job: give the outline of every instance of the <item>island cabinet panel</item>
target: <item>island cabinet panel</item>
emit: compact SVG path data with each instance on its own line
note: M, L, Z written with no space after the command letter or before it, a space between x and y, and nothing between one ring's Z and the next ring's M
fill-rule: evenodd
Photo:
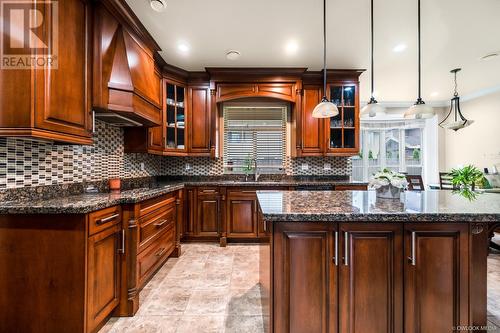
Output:
M468 224L415 224L405 225L405 255L409 258L405 263L405 333L434 332L452 332L454 327L468 325L468 307L469 303L468 292L468 264L469 260L468 245Z
M227 217L229 220L227 232L227 237L257 237L256 205L256 201L255 198L230 198L227 205L228 209Z
M104 321L111 312L119 304L120 280L120 255L121 225L115 225L90 237L88 244L88 292L87 331L92 332Z
M273 306L274 324L274 332L315 333L337 332L337 267L335 263L335 224L318 224L280 223L275 225L273 247L280 250L274 253L274 302Z
M339 282L339 332L346 333L355 333L374 332L401 333L403 328L403 277L402 225L396 224L377 224L376 228L370 224L352 223L340 224L340 233L342 241L342 262L340 263Z

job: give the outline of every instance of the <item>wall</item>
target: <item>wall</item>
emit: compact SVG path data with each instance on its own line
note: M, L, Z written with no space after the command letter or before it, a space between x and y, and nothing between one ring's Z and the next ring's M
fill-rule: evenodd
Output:
M30 140L9 138L0 138L0 189L31 186L63 184L79 182L104 180L113 177L125 178L161 175L161 157L145 154L124 154L123 130L96 120L96 131L93 146L67 145L57 145ZM144 163L144 170L141 170L141 162Z
M460 165L473 164L481 169L486 167L491 168L494 164L498 164L498 168L500 172L500 90L494 93L461 103L461 110L466 118L474 120L473 124L456 132L451 130L440 130L440 136L443 141L439 154L445 157L440 166L441 171L448 171L452 168ZM444 111L439 117L442 119L447 115ZM448 112L448 107L444 110Z

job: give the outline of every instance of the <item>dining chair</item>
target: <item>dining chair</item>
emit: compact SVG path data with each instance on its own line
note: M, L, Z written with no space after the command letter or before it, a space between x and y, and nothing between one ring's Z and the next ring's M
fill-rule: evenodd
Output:
M425 190L425 186L422 179L421 175L406 175L406 179L408 183L408 190L411 191L423 191Z
M456 189L452 182L452 178L449 173L445 172L441 172L439 173L440 185L440 189L445 190L452 190Z

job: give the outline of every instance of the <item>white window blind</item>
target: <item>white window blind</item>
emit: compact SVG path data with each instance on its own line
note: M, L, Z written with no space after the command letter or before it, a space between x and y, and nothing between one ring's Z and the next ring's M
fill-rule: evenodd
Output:
M235 173L242 173L247 165L257 163L259 173L275 173L283 171L283 162L286 151L286 107L224 107L224 151L225 171Z

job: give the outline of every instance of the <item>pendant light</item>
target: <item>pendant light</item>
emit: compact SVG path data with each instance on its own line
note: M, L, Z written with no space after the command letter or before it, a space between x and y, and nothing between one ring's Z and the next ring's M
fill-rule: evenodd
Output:
M326 81L327 72L326 67L326 0L323 0L323 58L324 62L323 71L324 95L320 103L314 108L312 113L312 117L317 118L328 118L336 116L339 114L339 110L335 104L327 100L326 95L326 90L327 86Z
M451 103L449 112L445 118L439 124L442 128L449 129L456 131L460 129L468 126L474 122L473 120L469 120L465 118L461 112L460 107L460 98L457 91L457 74L462 68L457 68L450 71L450 73L454 74L454 92L452 100L451 98ZM453 120L447 121L453 111L454 115Z
M360 115L362 117L366 117L367 115L370 117L374 117L378 114L379 115L385 114L385 109L383 106L379 105L377 101L374 96L374 11L373 0L371 0L371 96L370 100L362 109Z
M434 116L434 112L433 108L425 104L421 97L421 16L420 12L421 12L420 0L418 0L418 97L414 105L411 106L404 114L404 118L414 118L418 119L425 118L430 118Z

